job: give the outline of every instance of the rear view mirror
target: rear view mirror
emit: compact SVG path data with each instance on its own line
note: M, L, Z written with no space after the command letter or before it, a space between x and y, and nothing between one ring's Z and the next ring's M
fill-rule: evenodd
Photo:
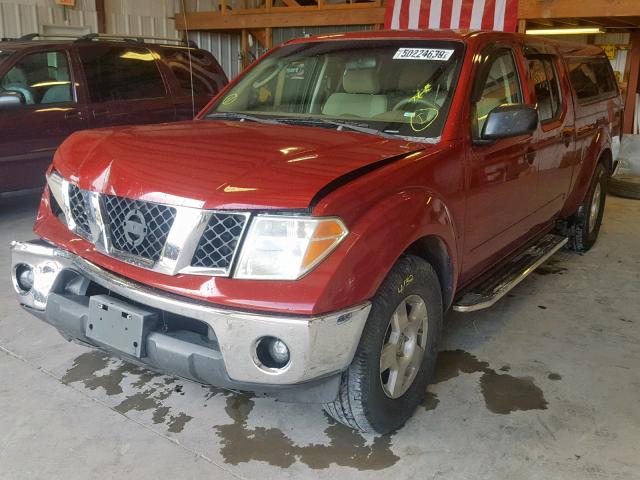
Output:
M14 108L22 106L26 102L22 94L18 92L8 91L4 92L0 93L0 109L7 109Z
M485 122L481 136L482 140L494 140L522 135L530 133L537 128L538 120L537 110L527 105L518 104L499 106L490 111Z

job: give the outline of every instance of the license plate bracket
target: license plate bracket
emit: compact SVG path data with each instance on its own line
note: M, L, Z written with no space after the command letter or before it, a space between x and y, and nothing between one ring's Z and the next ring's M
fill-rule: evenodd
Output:
M146 356L146 336L157 324L158 318L156 313L125 302L106 295L90 296L88 321L86 327L86 336L96 342L139 358Z

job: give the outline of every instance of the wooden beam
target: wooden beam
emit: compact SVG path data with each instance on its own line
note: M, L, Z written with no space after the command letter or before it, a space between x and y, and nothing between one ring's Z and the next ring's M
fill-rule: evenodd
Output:
M285 7L287 9L296 8L295 11L288 12L276 11L276 7L272 8L270 13L265 10L263 13L229 13L222 15L216 12L188 12L186 16L190 30L235 30L274 27L321 26L384 24L385 8L372 6L367 8L342 8L320 9L316 7ZM176 29L184 30L184 15L176 13Z
M273 46L273 39L272 28L270 27L266 27L265 30L265 48L268 50L272 48Z
M636 94L640 81L640 31L636 30L631 33L631 49L627 58L627 65L629 65L629 79L628 79L623 122L624 133L632 133L635 110Z
M518 18L523 19L550 18L570 18L578 16L583 18L592 17L600 17L635 16L640 15L640 1L636 0L590 0L581 7L576 3L576 0L519 0L518 13Z
M97 19L97 25L98 33L107 34L106 27L106 15L105 4L104 0L95 0L96 13ZM110 33L115 33L114 31Z
M242 29L241 36L241 65L244 70L249 64L249 31L246 29Z

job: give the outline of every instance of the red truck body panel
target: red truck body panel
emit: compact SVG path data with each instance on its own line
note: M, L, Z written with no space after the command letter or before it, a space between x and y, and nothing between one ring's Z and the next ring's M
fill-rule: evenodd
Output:
M407 32L384 31L322 36L292 42L334 41L375 38L445 39L465 42L466 50L458 84L440 142L434 145L303 126L265 125L255 123L200 120L172 124L99 130L74 134L59 150L52 166L83 189L139 199L186 206L243 210L309 210L313 216L338 215L351 232L331 255L304 277L295 281L249 280L180 274L173 277L140 268L98 253L91 244L73 234L51 214L46 191L34 229L40 236L116 273L162 290L228 307L310 315L334 311L369 300L400 255L427 238L440 244L449 275L440 279L449 301L457 291L511 253L527 245L551 228L558 217L571 215L582 201L598 160L610 157L611 136L618 133L621 107L619 96L590 106L576 103L561 55L557 61L564 107L556 121L539 126L535 132L486 145L473 144L469 126L470 96L478 62L473 61L482 49L500 44L512 47L522 80L530 75L522 47L534 38L505 33ZM536 40L554 53L580 50L565 44ZM535 91L523 80L524 103L535 105ZM583 54L600 55L600 49L585 46ZM221 98L236 79L215 98Z

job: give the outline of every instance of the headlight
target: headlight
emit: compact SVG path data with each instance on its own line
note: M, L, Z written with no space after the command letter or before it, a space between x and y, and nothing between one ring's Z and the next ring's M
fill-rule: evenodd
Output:
M254 217L242 248L239 262L235 271L235 278L294 280L301 277L312 269L332 252L349 232L340 219L334 218L292 217L266 215Z

